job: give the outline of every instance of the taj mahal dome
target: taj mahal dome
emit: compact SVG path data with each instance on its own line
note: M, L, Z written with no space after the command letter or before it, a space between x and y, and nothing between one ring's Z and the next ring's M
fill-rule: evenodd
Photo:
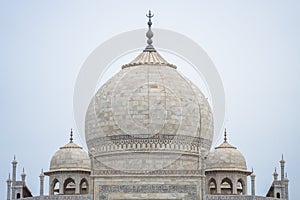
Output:
M85 134L88 151L76 144L73 138L73 131L71 130L69 142L63 146L52 156L48 170L40 172L40 193L34 197L26 183L26 175L24 171L21 175L21 181L17 180L16 173L17 161L15 156L12 162L12 176L7 179L7 200L25 199L24 200L193 200L261 200L289 199L288 186L289 181L285 173L285 162L282 156L280 163L280 176L275 169L273 181L265 196L257 196L255 192L255 176L253 170L249 170L246 163L246 159L237 148L229 143L226 130L224 132L224 141L216 147L211 147L214 135L213 111L206 97L197 86L177 70L177 66L170 63L162 57L152 44L153 33L151 29L153 16L149 10L148 19L147 44L145 49L132 61L120 67L120 71L103 84L90 101L85 118ZM49 180L49 194L44 193L45 175Z

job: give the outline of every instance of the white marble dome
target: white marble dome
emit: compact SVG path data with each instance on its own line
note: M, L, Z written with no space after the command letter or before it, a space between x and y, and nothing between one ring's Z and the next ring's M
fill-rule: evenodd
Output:
M83 150L84 149L73 142L71 140L70 142L59 149L53 156L50 163L50 171L48 172L59 171L90 171L91 169L91 163L88 154Z
M211 109L207 100L200 90L188 79L176 70L176 66L167 62L164 58L153 49L148 52L147 47L137 58L130 63L122 66L122 70L115 75L98 90L91 101L86 114L85 134L87 143L89 150L94 156L95 160L94 169L103 170L112 170L132 171L140 170L145 171L161 169L195 170L199 167L198 158L200 150L210 151L213 135L213 118Z
M208 154L206 166L207 171L208 170L219 170L224 171L222 170L239 171L247 171L247 167L245 159L241 152L237 150L237 148L231 145L225 140L222 144L217 147L212 151Z

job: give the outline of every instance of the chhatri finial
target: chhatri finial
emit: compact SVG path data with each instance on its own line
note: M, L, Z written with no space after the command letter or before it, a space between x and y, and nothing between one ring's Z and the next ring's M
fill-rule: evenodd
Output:
M274 180L278 180L278 174L275 166L275 170L273 174L274 178Z
M12 181L10 176L10 172L7 180L7 183L10 185Z
M145 52L156 52L156 51L153 46L152 43L153 42L151 38L153 37L153 33L151 29L152 23L151 18L155 17L153 16L155 15L151 13L151 11L150 9L148 14L145 15L147 16L149 20L148 21L148 28L149 28L146 34L147 39L148 37L147 41L147 45L148 44L144 51Z
M41 170L40 176L38 177L43 178L44 176L43 167Z
M284 164L285 162L283 154L282 155L282 159L281 157L280 163Z
M73 132L71 127L70 136L70 143L74 142L73 141Z
M278 175L276 167L275 166L274 174L273 172L274 177L276 177L276 179Z
M225 127L224 136L224 142L227 142L227 132Z
M252 175L250 175L253 180L255 177L254 170L252 166L251 174Z
M16 155L14 155L13 159L12 164L16 164L15 165L17 164Z

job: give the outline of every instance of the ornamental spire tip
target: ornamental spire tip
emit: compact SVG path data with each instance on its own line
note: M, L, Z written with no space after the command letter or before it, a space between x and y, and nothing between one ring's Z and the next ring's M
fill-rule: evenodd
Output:
M73 131L71 127L70 136L70 143L73 143Z
M225 127L224 136L224 142L227 142L227 132Z
M150 9L148 14L146 14L146 16L149 20L148 21L148 30L146 34L147 39L148 37L147 41L147 45L148 44L145 49L144 52L156 52L156 51L153 46L152 43L153 42L151 38L153 37L153 33L151 29L152 23L151 18L155 17L153 16L155 15L151 13L151 11Z

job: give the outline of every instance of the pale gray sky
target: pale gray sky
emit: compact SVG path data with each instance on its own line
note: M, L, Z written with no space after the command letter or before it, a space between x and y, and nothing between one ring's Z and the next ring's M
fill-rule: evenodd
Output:
M6 193L6 180L11 168L10 163L15 153L19 162L19 175L23 166L28 176L27 181L34 194L38 194L39 184L38 177L41 168L48 169L51 157L59 147L68 142L69 129L75 126L73 111L73 91L78 72L88 55L99 45L111 37L123 32L139 28L145 28L146 22L145 13L150 9L154 12L153 27L172 30L184 34L198 43L209 55L218 69L224 85L226 97L226 124L230 143L238 147L246 158L249 170L253 167L257 176L257 194L265 195L272 181L274 168L279 166L279 162L282 152L285 156L287 172L290 180L290 189L291 199L296 199L297 182L300 178L297 168L300 164L298 153L300 149L298 143L300 139L298 127L300 108L300 81L298 77L300 73L300 18L298 1L240 1L236 0L222 1L157 1L83 1L60 1L0 1L0 70L0 89L1 93L0 108L0 119L2 136L0 153L0 198L4 200ZM79 137L75 134L75 141L80 144Z

